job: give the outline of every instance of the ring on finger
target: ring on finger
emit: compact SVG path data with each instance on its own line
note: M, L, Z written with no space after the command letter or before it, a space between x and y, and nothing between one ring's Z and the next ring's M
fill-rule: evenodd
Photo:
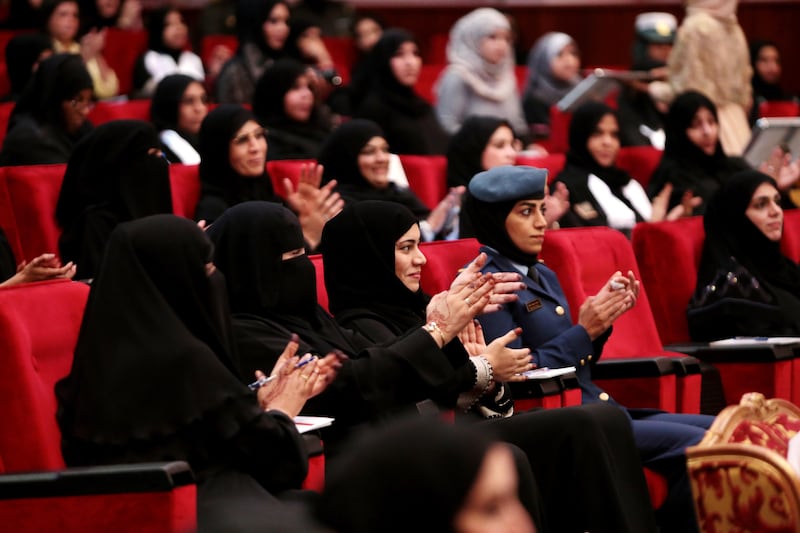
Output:
M469 296L464 299L464 300L467 304L469 306L473 305L472 304Z

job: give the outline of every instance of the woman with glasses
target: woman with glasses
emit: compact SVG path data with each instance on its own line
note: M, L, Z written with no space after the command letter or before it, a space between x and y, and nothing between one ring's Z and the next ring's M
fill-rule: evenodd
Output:
M188 164L196 164L200 163L199 146L199 134L201 125L208 112L208 97L203 84L190 76L182 74L173 74L163 78L157 87L151 103L150 114L151 121L159 132L162 150L169 162Z
M0 155L0 166L65 163L69 158L75 143L89 132L92 126L87 117L94 104L93 82L80 56L69 54L57 54L42 62L20 98L10 117L7 132Z
M336 185L335 180L321 188L322 167L303 167L300 180L296 187L286 178L282 197L274 190L271 178L266 170L266 162L268 145L265 131L252 112L239 105L225 104L214 109L203 121L199 136L201 194L195 213L196 220L211 224L229 207L246 201L257 200L283 204L285 202L299 217L308 249L315 249L319 243L324 224L341 210L343 203L338 193L331 192Z

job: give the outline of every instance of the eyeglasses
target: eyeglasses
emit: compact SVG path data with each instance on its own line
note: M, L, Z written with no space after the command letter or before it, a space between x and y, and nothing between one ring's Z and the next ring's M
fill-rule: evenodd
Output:
M78 109L82 108L90 112L96 105L96 101L92 98L79 98L73 98L69 101L73 109Z
M248 144L251 140L261 141L259 140L265 139L267 132L266 128L260 128L251 132L237 136L232 141L234 145L240 146Z

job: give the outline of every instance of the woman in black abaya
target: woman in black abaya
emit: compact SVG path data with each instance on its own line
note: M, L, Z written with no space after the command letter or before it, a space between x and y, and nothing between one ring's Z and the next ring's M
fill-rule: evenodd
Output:
M93 278L96 273L110 235L117 224L155 214L172 213L172 203L167 161L161 156L159 140L152 125L143 121L119 120L102 124L78 144L68 162L56 209L56 218L63 231L58 243L62 260L75 262L78 266L77 279Z
M780 251L780 241L783 230L783 211L780 205L780 193L773 178L756 171L750 170L737 173L726 180L710 202L704 216L705 238L695 292L688 306L688 324L692 340L708 341L737 336L800 336L800 267Z
M170 162L189 164L196 164L200 163L199 144L199 132L203 120L208 113L208 98L203 85L192 77L182 74L171 74L162 79L157 86L151 102L150 117L159 134L162 150Z
M277 61L267 69L256 85L253 107L253 112L267 129L267 136L269 147L268 160L291 159L316 159L322 144L332 130L330 111L318 103L315 91L313 75L309 67L293 59L285 58Z
M63 454L69 466L173 460L188 461L198 482L198 522L202 531L206 516L214 516L230 505L250 507L250 512L263 511L276 500L272 494L299 487L307 471L307 454L292 419L321 379L317 362L298 370L278 371L285 388L268 385L259 389L258 397L243 384L232 339L223 279L211 265L212 245L205 235L192 221L171 215L158 215L118 225L111 237L103 264L93 284L69 375L56 385ZM291 356L296 346L287 346L286 358Z

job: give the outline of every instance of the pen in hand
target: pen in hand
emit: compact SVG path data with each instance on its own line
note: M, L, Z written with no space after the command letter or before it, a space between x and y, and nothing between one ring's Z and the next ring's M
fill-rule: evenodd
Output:
M254 382L249 384L248 387L249 389L254 391L257 390L266 384L276 379L277 375L271 376L263 376Z

